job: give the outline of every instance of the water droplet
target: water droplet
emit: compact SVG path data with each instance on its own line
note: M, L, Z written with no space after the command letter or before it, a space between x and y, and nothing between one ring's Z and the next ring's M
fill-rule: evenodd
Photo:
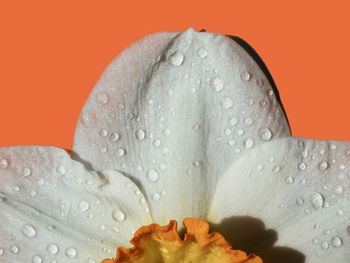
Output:
M115 142L119 140L120 136L119 133L115 132L112 132L110 136L110 140L111 142Z
M85 200L82 200L80 201L78 206L81 212L83 212L87 211L90 207L90 206L89 202Z
M328 166L328 162L324 161L323 161L319 163L318 167L320 171L323 171L327 169L329 165Z
M25 167L22 172L23 176L28 177L26 176L30 176L32 172L30 168L29 167Z
M346 230L348 235L350 236L350 225L349 225Z
M55 244L52 243L48 244L47 248L47 252L51 254L52 255L54 255L58 253L58 246Z
M158 193L153 193L152 196L153 201L158 202L160 199L160 194Z
M0 248L0 255L1 257L4 253L4 250Z
M238 118L234 117L231 117L229 120L229 124L233 126L236 126L238 123Z
M272 168L272 172L275 173L279 172L281 170L281 166L277 166L279 165L275 166Z
M161 143L162 142L158 139L156 139L153 141L153 145L155 148L159 148Z
M146 136L146 134L144 130L142 129L137 129L135 133L136 138L139 140L144 140Z
M294 183L294 178L290 176L285 179L286 183L290 184Z
M322 195L319 193L315 192L310 195L309 200L313 208L317 210L321 209L323 207L324 199Z
M126 150L122 148L118 149L117 149L115 153L115 154L117 157L121 157L125 155L126 154Z
M264 80L260 78L258 78L256 82L259 87L262 87L264 84Z
M245 71L241 73L241 77L240 75L242 81L249 81L251 77L249 73L246 71Z
M89 124L90 120L90 115L87 113L82 113L81 116L81 123L86 126L87 125Z
M3 169L7 168L9 164L9 161L7 159L3 158L0 160L0 168Z
M164 132L165 135L168 136L170 135L170 130L169 129L165 129Z
M321 248L325 250L329 248L329 245L327 241L326 241L321 244Z
M61 175L64 175L66 172L66 170L64 166L63 165L59 165L56 169L57 173Z
M109 101L109 95L107 93L103 92L102 92L98 94L97 97L97 101L101 104L103 105L108 103Z
M18 246L14 245L10 247L11 252L15 254L18 254L19 250Z
M303 205L304 201L302 198L297 198L296 200L296 204L299 205Z
M106 129L102 129L99 131L99 135L102 137L106 137L108 135L108 131Z
M155 181L156 183L159 178L159 174L156 170L152 169L148 169L146 172L146 179L150 182L154 183Z
M342 239L340 238L341 237L335 236L331 239L331 243L333 247L341 247L342 245Z
M303 171L305 170L307 166L306 165L305 163L301 162L300 164L299 162L298 168Z
M113 219L117 221L118 222L122 222L124 221L126 217L125 213L121 210L119 209L115 209L114 211L113 209L112 215Z
M184 60L184 56L182 52L181 51L177 51L173 53L172 53L169 58L169 62L174 66L178 66L182 65Z
M247 117L247 119L246 117L244 121L246 125L251 126L253 123L254 122L252 118Z
M252 148L254 144L254 141L250 138L249 138L245 140L244 143L245 148Z
M219 77L215 77L211 79L211 87L215 92L219 92L223 90L224 86L224 82L222 78Z
M226 96L224 97L223 97L221 101L221 105L224 109L228 109L232 107L233 106L233 102L232 99Z
M77 254L77 252L75 248L71 247L70 247L66 249L65 253L67 257L71 258L75 258Z
M208 53L207 53L206 49L202 48L198 48L196 53L199 58L204 59L206 56L207 58Z
M259 135L262 140L266 141L270 141L272 137L272 133L271 130L265 127L266 128L261 128L259 132Z
M36 231L34 227L30 225L24 225L21 230L21 231L24 236L32 238L36 236Z
M336 194L342 194L343 192L343 186L341 185L336 185L336 187L335 185L333 189Z
M36 255L34 257L33 255L32 262L33 263L42 263L42 258L40 256Z
M67 218L70 212L71 206L71 205L70 201L66 200L64 200L60 199L58 203L59 207L59 209L61 217Z

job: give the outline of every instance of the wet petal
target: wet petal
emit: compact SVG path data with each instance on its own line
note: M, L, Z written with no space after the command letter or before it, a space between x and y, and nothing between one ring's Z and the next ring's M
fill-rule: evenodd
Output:
M267 228L271 228L277 231L278 239L276 245L289 247L305 254L306 262L315 263L332 262L345 263L350 261L350 142L318 141L307 139L287 138L273 141L258 148L246 155L230 168L220 181L213 200L208 217L210 221L218 223L222 220L235 216L248 216L260 219L265 223ZM259 254L264 258L263 253Z
M159 33L148 36L130 47L122 53L112 62L96 85L82 111L75 135L74 151L78 153L81 159L89 163L95 170L115 169L131 176L141 183L145 189L156 222L165 224L171 219L182 221L185 216L201 217L205 214L207 197L212 193L218 179L230 165L242 155L260 144L273 139L289 135L289 129L283 112L266 77L252 58L235 42L227 37L210 33L199 33L190 29L182 33Z
M81 164L72 160L64 150L52 147L12 147L8 148L0 148L0 262L31 262L35 263L48 262L98 262L107 257L114 255L116 246L127 245L133 232L141 226L151 222L146 202L136 185L118 172L108 171L99 174L89 171Z

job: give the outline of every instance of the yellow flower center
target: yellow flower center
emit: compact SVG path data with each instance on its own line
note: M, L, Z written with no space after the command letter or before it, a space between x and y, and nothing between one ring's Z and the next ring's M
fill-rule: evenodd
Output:
M116 258L103 260L102 263L155 263L159 262L168 263L189 263L193 262L212 263L262 263L262 259L254 255L248 255L244 252L239 250L232 250L230 245L221 234L214 232L209 234L209 224L199 219L191 218L186 218L184 221L185 230L186 230L183 241L180 237L177 230L177 221L171 220L169 224L165 226L161 226L157 224L152 224L148 226L143 226L137 230L130 242L135 246L131 248L118 248Z

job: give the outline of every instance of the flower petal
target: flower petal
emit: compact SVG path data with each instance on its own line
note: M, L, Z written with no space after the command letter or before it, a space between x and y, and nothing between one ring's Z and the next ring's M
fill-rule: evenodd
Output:
M286 138L273 141L257 148L246 155L230 168L219 182L208 216L209 220L216 223L234 216L249 216L263 220L267 228L272 228L277 231L278 237L277 245L290 247L299 251L305 255L308 263L321 263L332 262L345 263L350 261L350 163L350 142L320 141L297 138ZM260 254L264 260L264 255Z
M74 151L96 170L115 169L131 176L139 181L145 189L155 221L164 225L171 219L182 221L184 217L201 217L205 214L207 195L212 193L218 179L229 166L242 155L256 146L272 139L289 135L289 128L282 110L265 75L252 58L235 42L227 37L205 32L198 33L190 29L182 33L159 33L150 35L128 48L112 62L96 85L83 110L75 133Z
M152 222L148 212L148 207L137 186L124 176L117 172L107 171L99 174L89 171L81 164L71 159L65 151L54 147L12 147L8 148L0 148L0 262L48 262L54 260L61 262L95 262L114 255L116 246L127 245L134 231L142 225Z

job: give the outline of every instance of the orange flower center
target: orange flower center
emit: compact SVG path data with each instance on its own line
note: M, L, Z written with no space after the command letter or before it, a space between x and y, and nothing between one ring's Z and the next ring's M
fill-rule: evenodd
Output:
M209 224L199 219L191 218L186 218L184 221L185 230L186 230L183 241L180 237L177 230L177 221L171 220L169 224L165 226L161 226L157 224L153 224L139 228L130 242L135 247L129 248L118 248L116 258L103 260L102 263L155 263L159 262L170 263L189 263L193 262L212 263L262 263L262 259L254 255L248 255L244 252L239 250L232 250L230 245L221 234L214 232L209 234Z

